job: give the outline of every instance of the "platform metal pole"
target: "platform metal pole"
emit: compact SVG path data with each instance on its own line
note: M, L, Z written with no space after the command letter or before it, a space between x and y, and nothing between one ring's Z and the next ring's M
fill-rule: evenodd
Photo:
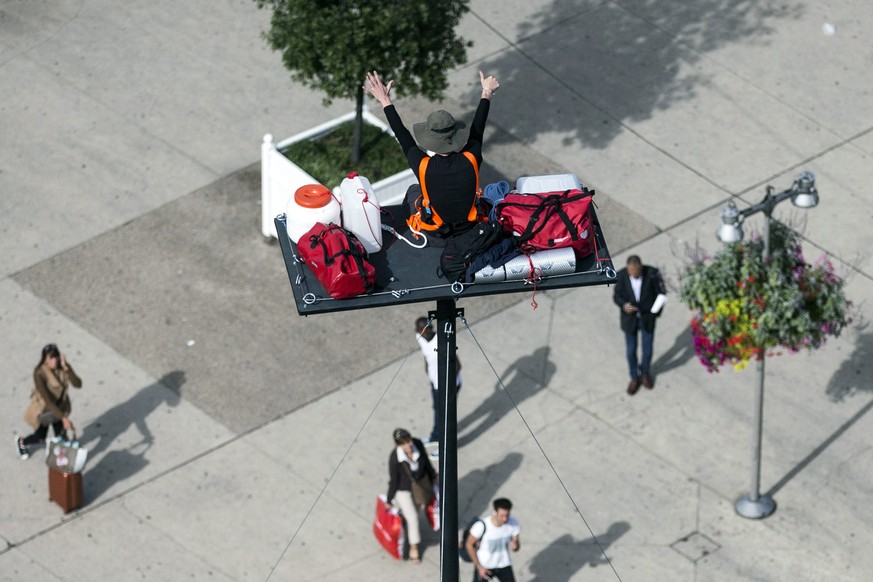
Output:
M454 299L439 299L436 311L429 312L429 316L437 321L438 400L439 406L438 421L441 427L439 445L440 506L441 526L440 566L441 582L459 582L458 521L459 517L458 502L457 433L457 398L456 319L464 316L464 310L456 308Z

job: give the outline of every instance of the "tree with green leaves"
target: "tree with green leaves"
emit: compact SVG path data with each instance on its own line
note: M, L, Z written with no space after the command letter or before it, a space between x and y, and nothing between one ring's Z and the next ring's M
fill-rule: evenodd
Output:
M472 44L457 36L454 29L469 8L469 0L443 0L439 2L427 2L416 0L385 0L378 2L363 0L255 0L260 8L270 7L273 12L270 29L263 35L271 48L282 53L282 59L293 80L323 92L325 105L329 105L333 99L355 99L356 113L350 162L354 165L360 160L362 116L364 100L363 80L367 71L378 70L386 78L395 80L395 93L399 96L423 96L432 100L440 99L448 85L447 74L450 69L466 62L466 49Z

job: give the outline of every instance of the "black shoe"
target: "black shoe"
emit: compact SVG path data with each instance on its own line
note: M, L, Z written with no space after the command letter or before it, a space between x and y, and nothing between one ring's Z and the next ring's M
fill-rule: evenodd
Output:
M30 455L27 447L20 436L16 435L15 438L16 449L19 456L22 460L28 459Z
M653 378L650 374L646 373L642 375L642 383L644 387L648 389L652 389L654 386L654 382Z
M632 396L638 391L640 387L640 383L639 379L632 379L629 383L627 387L627 393Z

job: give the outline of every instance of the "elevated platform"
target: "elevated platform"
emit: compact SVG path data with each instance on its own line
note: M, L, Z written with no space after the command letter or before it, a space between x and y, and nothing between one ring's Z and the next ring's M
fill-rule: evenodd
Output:
M442 248L429 245L421 249L414 248L387 232L383 233L385 246L382 251L370 255L370 261L376 269L376 290L369 294L347 299L335 299L330 297L306 265L298 259L296 245L288 239L284 214L274 219L278 238L288 273L297 310L300 315L305 315L424 302L507 293L533 293L535 284L525 281L511 281L492 283L451 284L437 273ZM592 204L591 211L595 226L596 253L577 262L575 273L539 279L535 285L536 291L611 284L616 277L602 228ZM400 217L390 221L391 226L401 235L412 241L412 234L405 223L405 214L402 206L386 207L389 216Z

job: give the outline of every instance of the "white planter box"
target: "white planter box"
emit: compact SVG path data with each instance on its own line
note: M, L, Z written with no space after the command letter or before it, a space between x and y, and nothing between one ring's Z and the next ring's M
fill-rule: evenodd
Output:
M275 217L284 213L288 202L299 187L319 182L282 154L280 150L294 143L317 138L328 133L338 125L354 119L356 113L352 112L274 144L272 134L266 134L263 139L261 155L262 183L262 234L267 237L277 237L274 221ZM372 184L375 193L381 205L385 206L401 202L409 185L416 183L415 175L410 168ZM363 115L364 122L376 126L393 136L393 133L387 125L365 109Z

